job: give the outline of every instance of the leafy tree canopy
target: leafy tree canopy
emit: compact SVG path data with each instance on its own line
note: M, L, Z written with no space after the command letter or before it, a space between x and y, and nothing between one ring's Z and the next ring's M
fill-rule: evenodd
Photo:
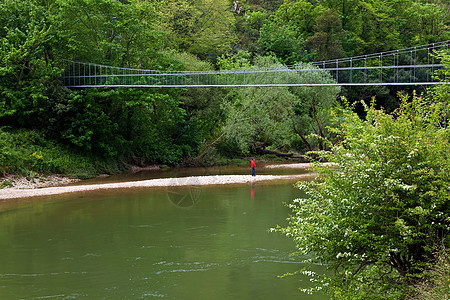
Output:
M180 0L166 0L164 1L159 1L159 7L162 18L159 27L166 33L167 45L173 48L192 53L203 59L207 59L213 61L216 56L229 52L236 40L234 21L234 17L231 8L230 2L226 0L202 0L196 1Z
M54 31L60 43L55 51L57 57L98 63L112 64L118 66L128 66L146 68L154 67L158 68L158 50L162 48L161 38L162 34L155 30L155 25L158 21L157 8L152 2L131 0L124 3L114 0L56 0L52 8L52 22L54 26Z

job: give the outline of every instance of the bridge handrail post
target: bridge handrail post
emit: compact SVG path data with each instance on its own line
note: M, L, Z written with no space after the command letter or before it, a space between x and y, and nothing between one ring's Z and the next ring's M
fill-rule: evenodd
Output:
M72 69L70 73L72 73L73 80L73 84L76 85L75 69L75 62L72 63L72 68L70 69Z
M265 71L265 83L267 86L268 82L268 69L266 66Z
M427 65L429 65L430 55L430 48L427 48ZM429 70L427 67L427 81L429 81Z
M413 79L414 77L414 82L416 82L416 72L417 56L417 47L414 47L414 74Z
M412 53L413 52L411 49L410 54L411 54L410 57L410 65L412 66L413 62ZM410 67L410 84L412 81L412 74L411 70L412 71L411 69L412 67Z
M322 75L322 82L325 82L325 62L323 62Z
M434 55L432 55L432 69L431 70L433 75L434 73L434 66L433 68L434 64ZM434 42L433 44L433 51L434 49Z
M339 78L338 75L339 77L339 72L338 68L339 68L338 64L338 60L336 58L336 82L339 83Z
M352 80L353 64L353 60L354 59L350 58L350 76L349 83L350 83L354 82Z
M397 73L397 77L396 81L398 84L399 80L399 65L400 61L399 63L400 57L398 49L397 52L397 69L396 67Z
M379 58L380 74L380 79L379 77L380 83L382 83L382 70L383 72L382 65L382 55L380 54Z
M367 83L367 55L365 55L364 62L364 72L365 70L364 77L364 83Z

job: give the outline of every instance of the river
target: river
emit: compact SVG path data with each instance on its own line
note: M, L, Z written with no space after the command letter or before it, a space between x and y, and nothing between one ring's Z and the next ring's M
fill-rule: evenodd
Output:
M290 255L295 249L291 240L276 233L267 233L269 228L278 225L285 225L289 210L282 204L302 195L292 186L293 182L282 181L224 186L194 186L129 190L95 191L14 201L2 206L0 213L0 299L248 299L329 299L322 295L306 295L297 289L310 286L309 278L300 274L279 279L282 274L302 269L301 258ZM155 172L130 175L151 178ZM324 272L324 266L312 266L315 271ZM165 171L170 175L180 174L180 170Z

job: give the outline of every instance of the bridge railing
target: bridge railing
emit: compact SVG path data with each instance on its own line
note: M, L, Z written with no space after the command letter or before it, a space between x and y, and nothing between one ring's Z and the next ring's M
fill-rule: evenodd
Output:
M331 71L336 81L345 84L374 84L378 83L383 84L433 84L442 80L435 71L444 68L436 54L439 51L446 51L448 54L450 41L445 41L437 43L390 51L354 57L330 60L312 63L313 65Z
M368 55L289 66L281 66L266 68L224 71L161 71L113 67L104 65L72 61L68 61L63 78L66 87L120 87L124 86L133 87L193 87L216 86L299 86L336 85L390 85L433 84L443 80L434 72L444 67L436 55L436 51L448 51L450 41Z

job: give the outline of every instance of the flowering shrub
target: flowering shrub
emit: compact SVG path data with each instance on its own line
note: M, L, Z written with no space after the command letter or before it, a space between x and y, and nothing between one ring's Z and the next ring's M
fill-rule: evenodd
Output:
M316 181L298 183L298 187L306 192L309 197L295 200L289 205L293 212L287 227L274 229L295 240L298 255L314 254L312 261L326 264L335 272L330 276L313 276L317 286L312 290L323 290L336 299L403 299L409 286L421 278L423 264L432 261L434 248L449 244L450 220L450 165L449 128L437 119L444 115L440 110L446 108L414 95L411 100L403 94L400 107L392 116L380 110L366 106L366 119L362 120L347 107L335 112L335 116L342 123L336 131L342 141L333 146L330 152L319 152L320 156L338 165L333 169L317 164L315 168L319 175Z

